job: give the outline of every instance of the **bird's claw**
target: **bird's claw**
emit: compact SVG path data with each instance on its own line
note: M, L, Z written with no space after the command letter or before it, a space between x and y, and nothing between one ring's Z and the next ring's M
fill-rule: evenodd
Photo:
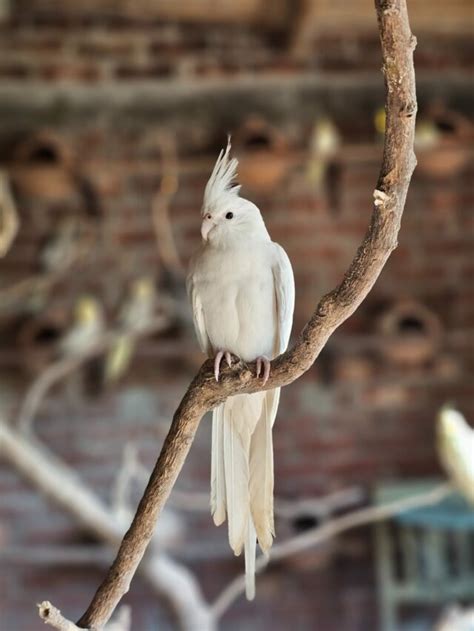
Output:
M214 375L217 382L219 380L220 368L221 363L223 358L225 358L227 364L230 368L232 364L232 354L228 351L219 351L216 355L214 361Z
M263 379L263 385L265 385L268 380L270 373L271 364L268 358L264 356L259 356L256 361L256 377L260 377L261 372ZM262 372L263 367L263 374Z

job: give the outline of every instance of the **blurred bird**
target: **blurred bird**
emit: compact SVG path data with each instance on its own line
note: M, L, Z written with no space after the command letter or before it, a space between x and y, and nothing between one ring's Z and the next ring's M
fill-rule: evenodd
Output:
M469 426L463 416L456 410L447 406L442 408L439 414L437 427L438 441L438 452L443 466L458 489L474 505L474 429Z
M317 189L321 189L324 185L326 173L330 162L340 146L341 142L340 134L334 122L328 117L321 117L316 121L311 135L310 146L310 157L307 168L307 176L310 181Z
M78 221L71 217L68 217L60 222L56 230L44 243L39 256L40 267L43 271L49 273L61 271L70 266L76 257L78 244Z
M384 107L380 107L375 111L374 116L374 124L375 130L379 139L383 141L385 135L386 123L386 113Z
M94 298L85 294L79 298L75 306L74 319L71 327L65 334L60 341L59 346L62 355L70 357L76 356L85 353L96 345L103 335L105 327L103 312L100 303Z
M422 118L417 121L415 131L415 148L422 150L427 150L433 148L440 142L442 134L436 125L434 121L428 118Z
M257 360L257 378L262 374L264 385L270 375L270 360L286 349L291 331L294 305L294 282L291 264L284 250L271 240L259 210L253 203L238 196L240 187L234 184L238 161L229 157L230 138L226 150L221 152L205 189L201 226L202 246L191 262L187 283L198 340L203 351L214 358L214 374L218 381L222 359L230 366L233 354L248 362ZM236 555L245 550L246 596L251 600L255 593L255 568L256 538L264 553L271 547L274 534L273 501L273 461L272 428L278 407L280 388L248 395L244 394L230 397L213 411L211 474L211 510L216 526L228 519L229 542Z
M157 305L157 293L153 279L148 277L141 277L132 283L127 300L123 306L119 318L120 329L123 333L117 339L107 356L105 370L105 381L109 383L117 381L125 374L133 355L135 343L130 337L129 333L138 332L148 327L154 322Z

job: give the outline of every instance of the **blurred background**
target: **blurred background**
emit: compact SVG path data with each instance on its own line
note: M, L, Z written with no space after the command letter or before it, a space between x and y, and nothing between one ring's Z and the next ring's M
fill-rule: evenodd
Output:
M31 631L42 628L34 604L48 598L74 620L85 610L110 561L114 543L137 502L183 392L203 359L195 340L184 287L186 263L200 241L200 209L205 182L229 131L240 163L241 194L259 205L270 233L288 252L296 277L295 337L309 318L319 297L339 283L365 232L381 158L384 129L382 60L372 1L208 0L0 0L0 221L13 242L0 260L0 423L4 436L0 469L0 628L4 631ZM443 477L436 453L435 416L442 403L452 401L471 422L474 418L473 167L472 2L409 0L409 13L419 43L415 54L419 108L416 136L418 164L410 189L399 242L378 283L355 315L334 334L311 371L284 390L274 433L277 544L285 542L339 515L384 498L402 497ZM218 606L221 629L354 631L431 628L450 602L474 602L473 518L444 511L444 532L451 532L448 559L457 558L458 584L443 565L411 562L429 539L432 560L444 545L429 514L405 529L401 544L392 542L394 531L363 527L271 564L257 581L257 599L249 604L241 597ZM209 515L210 423L205 418L159 527L148 570L137 576L125 601L130 605L133 631L205 627L208 608L244 567L228 548L225 526L216 530ZM387 566L407 557L410 590L397 592Z

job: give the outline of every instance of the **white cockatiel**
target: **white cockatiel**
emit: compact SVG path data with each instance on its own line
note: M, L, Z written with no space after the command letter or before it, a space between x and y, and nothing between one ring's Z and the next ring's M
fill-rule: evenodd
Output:
M238 161L230 158L230 138L226 150L221 152L205 189L201 233L204 243L191 261L187 284L197 336L202 350L214 359L215 376L218 380L222 358L231 365L231 354L247 362L257 361L257 373L266 383L270 370L270 360L286 350L291 330L294 305L294 280L291 264L284 250L270 239L259 209L251 202L239 196L240 186L235 184ZM228 519L229 543L237 556L245 549L246 587L247 598L253 599L255 591L255 567L256 539L264 553L270 548L274 534L273 505L273 458L272 429L278 406L280 390L276 389L259 393L231 396L213 411L212 431L211 486L211 510L216 526Z

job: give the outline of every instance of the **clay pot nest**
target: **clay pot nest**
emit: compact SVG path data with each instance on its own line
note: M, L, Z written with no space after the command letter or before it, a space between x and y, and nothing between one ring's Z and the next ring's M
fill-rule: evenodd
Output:
M435 105L425 118L421 117L417 124L415 139L415 145L418 161L417 170L429 177L440 179L452 177L463 170L472 158L472 141L474 137L474 124L460 113L452 111L441 105Z
M262 118L256 117L250 117L237 132L233 139L239 158L239 180L244 186L263 193L270 192L281 182L288 170L289 165L288 158L288 142L282 133Z
M77 188L73 171L74 162L72 152L65 141L50 131L40 131L17 145L13 155L13 166L12 171L14 180L21 194L37 199L48 201L60 201L69 199L77 194Z
M18 333L17 340L17 345L24 359L24 365L29 373L35 376L45 369L55 358L57 351L57 345L67 324L64 311L55 311L54 312L46 313L36 318L27 321L21 328Z
M421 365L432 359L438 351L442 332L441 324L437 316L425 306L415 301L401 301L393 306L382 315L377 324L377 328L381 338L381 352L385 359L394 364L413 366Z

